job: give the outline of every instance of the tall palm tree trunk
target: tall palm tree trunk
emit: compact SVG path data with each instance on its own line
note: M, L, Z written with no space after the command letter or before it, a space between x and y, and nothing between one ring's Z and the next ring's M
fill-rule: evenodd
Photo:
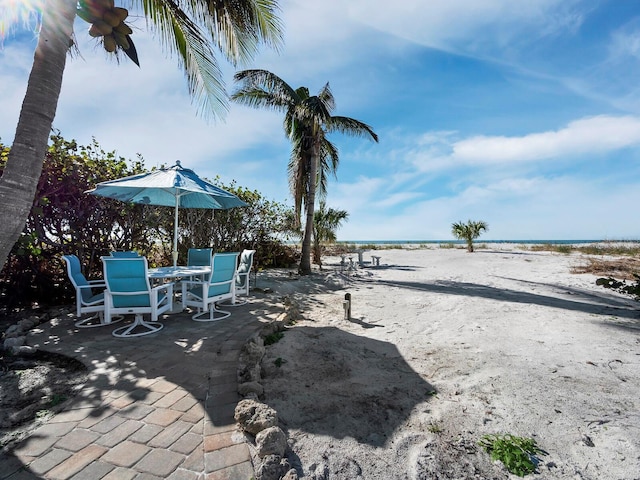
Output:
M13 246L20 236L31 208L40 176L61 88L67 53L71 45L76 6L76 0L46 0L43 11L42 26L34 56L34 60L20 114L14 139L0 183L0 226L0 265L4 265Z
M299 273L303 275L307 275L311 273L311 242L313 234L313 224L315 208L315 200L317 181L318 164L320 153L320 140L316 134L312 140L312 145L310 159L309 174L308 191L305 199L306 215L304 235L303 237L301 257L299 269Z

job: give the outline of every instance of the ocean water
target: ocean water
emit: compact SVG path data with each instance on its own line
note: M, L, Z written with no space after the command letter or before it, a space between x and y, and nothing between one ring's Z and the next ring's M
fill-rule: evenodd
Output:
M555 245L570 244L586 244L597 243L620 242L640 242L640 240L550 240L484 240L480 238L473 241L477 244L497 244L501 243L518 244L551 244ZM399 245L446 244L465 244L464 240L354 240L339 240L337 244L372 245Z

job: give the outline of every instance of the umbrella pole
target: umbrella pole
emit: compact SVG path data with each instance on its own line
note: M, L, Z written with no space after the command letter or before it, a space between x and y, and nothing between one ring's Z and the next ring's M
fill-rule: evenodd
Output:
M177 264L178 254L177 244L178 240L178 217L179 199L179 195L176 195L176 199L174 219L174 228L173 249L172 254L173 260L173 264L174 268Z

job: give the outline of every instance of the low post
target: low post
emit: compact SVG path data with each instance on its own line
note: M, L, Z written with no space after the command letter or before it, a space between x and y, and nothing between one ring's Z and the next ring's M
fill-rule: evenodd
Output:
M345 311L345 320L351 320L351 294L346 292L345 297L345 298L343 302L343 306Z

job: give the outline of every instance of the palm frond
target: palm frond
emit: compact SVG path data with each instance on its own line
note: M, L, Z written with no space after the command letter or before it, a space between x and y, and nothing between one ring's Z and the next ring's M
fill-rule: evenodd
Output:
M234 75L234 81L241 84L236 91L230 97L232 101L252 107L256 108L263 107L279 110L288 110L299 101L296 92L285 82L280 77L265 70L254 69L252 70L245 70L238 72Z
M335 110L336 106L335 100L331 90L328 81L317 95L318 99L324 104L325 108L328 112L332 112Z
M333 116L326 122L325 127L328 132L337 132L363 138L369 138L378 143L378 136L369 125L353 118L341 116Z
M199 108L199 112L206 117L210 115L220 117L227 112L226 91L211 42L200 28L187 14L188 10L183 10L174 2L170 0L142 0L144 13L152 32L160 37L162 45L172 53L178 54L180 65L183 69L188 83L188 89L193 101Z
M260 44L264 43L277 50L282 46L282 25L276 14L278 9L276 1L270 0L237 0L232 2L223 0L211 0L204 2L200 0L189 0L188 3L198 14L199 21L203 23L209 31L214 32L214 38L218 47L228 61L235 66L239 63L244 63L253 58Z

